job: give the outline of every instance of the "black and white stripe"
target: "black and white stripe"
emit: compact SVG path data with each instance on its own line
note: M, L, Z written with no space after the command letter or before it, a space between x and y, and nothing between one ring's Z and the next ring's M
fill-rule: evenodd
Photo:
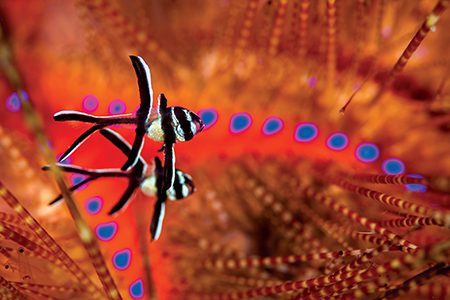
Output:
M161 201L158 199L155 204L152 218L151 222L150 229L151 236L153 240L157 240L159 238L162 231L163 222L165 214L165 201Z
M176 170L174 173L175 180L173 186L168 190L164 188L164 179L165 181L164 172L165 170L162 165L161 160L155 156L154 173L146 178L146 180L150 180L144 184L148 184L153 182L157 185L155 189L157 199L155 204L150 228L150 232L153 240L157 240L161 232L165 209L165 203L167 199L174 200L179 200L187 197L195 191L195 187L191 177L180 170ZM147 187L148 191L154 190Z
M194 193L195 189L195 187L191 177L187 174L186 174L179 170L176 170L175 181L172 187L167 191L168 197L171 200L180 200L185 198Z
M160 106L159 110L161 114L161 128L164 134L164 187L167 191L172 187L175 181L175 161L174 144L178 142L190 141L198 132L202 130L204 126L200 118L196 114L189 110L181 107L167 107L167 100L162 93L159 98Z
M175 174L175 178L173 186L170 189L166 191L167 198L172 201L184 199L195 192L195 186L190 175L185 173L177 168ZM159 184L163 181L163 177L164 171L160 159L157 157L155 157L155 164L153 172L142 181L141 186L141 190L148 196L153 196L158 195L158 188L160 188Z
M194 136L196 134L203 129L203 124L200 118L196 114L189 110L182 107L171 107L171 116L173 124L174 132L176 136L178 142L182 142L191 140Z
M144 138L147 132L147 125L150 115L153 102L153 93L150 70L148 66L142 58L138 56L130 56L138 81L140 96L140 106L136 114L136 127L135 131L136 133L131 152L126 161L121 168L123 170L127 170L136 164L143 147L144 142Z

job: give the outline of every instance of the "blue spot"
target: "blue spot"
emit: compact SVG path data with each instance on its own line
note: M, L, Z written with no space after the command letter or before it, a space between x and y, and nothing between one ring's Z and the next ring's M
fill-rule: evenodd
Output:
M8 110L12 112L16 112L20 111L22 105L21 100L17 92L13 92L7 99L6 102L6 106ZM24 100L28 100L28 94L24 91L20 91L21 94L24 99Z
M294 137L296 141L301 142L309 142L315 139L318 135L319 131L318 132L318 127L313 123L300 123L297 127L295 131L295 135Z
M86 96L85 96L82 102L82 106L85 112L92 112L96 111L99 105L99 101L96 96L92 95L88 95Z
M344 149L348 146L349 140L346 134L337 132L338 133L334 133L328 137L326 144L327 142L327 147L333 150L338 151L344 150Z
M129 287L129 292L132 298L135 299L140 299L144 296L144 292L143 283L142 279L138 279L132 283L131 284Z
M265 120L265 121L262 128L262 131L264 135L269 135L267 136L273 135L277 133L283 129L283 122L280 118L276 117L270 117Z
M355 154L358 160L359 160L366 163L373 162L377 160L380 154L379 148L374 144L372 143L361 143L357 148Z
M396 175L404 173L405 169L405 166L403 162L399 159L394 158L390 158L385 160L382 165L382 168L385 173L391 175Z
M131 262L131 250L127 248L128 249L125 249L118 251L114 254L112 259L114 267L119 270L124 270L128 268Z
M112 101L111 101L108 107L108 112L113 115L122 114L126 111L126 104L121 100L114 100Z
M70 180L72 184L72 185L76 185L82 182L82 181L86 179L86 177L85 175L77 174L73 174L72 176L71 174ZM78 188L77 187L77 191L80 191L86 188L87 186L87 184L88 183L84 184Z
M118 226L116 222L110 222L106 223L102 223L98 225L97 226L95 230L98 238L103 241L108 241L113 239L117 232Z
M230 131L235 134L243 132L251 126L252 122L250 115L246 113L236 113L231 117L230 126Z
M406 184L405 186L407 190L414 192L426 192L427 190L427 186L423 184ZM415 178L425 178L421 175L417 174L409 174L408 177Z
M205 125L205 129L207 129L214 125L217 122L218 118L218 113L216 110L212 109L203 109L198 113L200 117Z
M103 206L103 202L102 198L98 196L94 196L86 201L85 203L85 207L88 213L93 215L99 213Z

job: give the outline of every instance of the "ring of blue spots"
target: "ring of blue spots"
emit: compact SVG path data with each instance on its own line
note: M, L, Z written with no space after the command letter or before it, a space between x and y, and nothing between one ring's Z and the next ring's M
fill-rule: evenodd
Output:
M211 127L217 122L218 118L218 112L214 109L204 109L200 111L199 110L199 115L203 122L205 126L205 129L207 129Z
M251 126L252 122L252 120L249 114L245 113L236 113L231 117L230 124L230 129L231 133L235 134L244 132L246 130Z
M112 115L122 114L125 113L126 109L126 104L121 100L115 100L111 101L108 107L108 112Z
M267 136L270 136L275 134L281 131L282 130L284 125L282 120L280 118L276 117L268 117L263 124L262 129L263 134Z
M99 101L97 97L93 95L89 95L85 96L82 102L82 106L84 111L87 112L95 112L97 109L99 105Z
M118 229L118 226L116 222L106 222L108 223L104 223L98 224L95 230L97 237L102 241L108 241L112 240L117 233Z
M426 192L427 190L427 186L423 184L406 184L405 186L408 191L415 192ZM415 178L425 178L421 175L417 174L409 174L408 177Z
M130 266L131 262L131 258L132 254L130 249L127 248L122 250L118 251L113 255L112 260L114 267L119 270L124 270L128 268Z
M98 214L101 210L103 206L103 200L102 198L98 196L94 196L94 197L88 199L85 203L85 207L87 212L92 215Z
M348 145L349 144L349 140L346 134L338 132L331 134L328 138L326 143L328 148L335 151L341 151L345 149Z
M356 158L362 162L367 163L373 162L377 160L379 158L380 152L378 146L372 143L361 143L357 148L355 152Z
M361 161L367 163L376 161L380 155L380 151L377 145L370 143L362 143L357 148L355 152L356 158ZM302 123L297 126L295 133L295 140L301 142L307 142L316 138L318 134L318 127L311 123ZM230 123L230 131L233 133L239 133L247 129L251 124L251 119L249 115L245 113L239 113L232 116ZM349 141L348 137L343 133L338 132L333 134L328 138L326 143L327 147L333 150L338 151L342 150L348 147ZM394 175L404 173L405 169L404 163L398 159L389 159L384 161L382 168L386 174ZM279 124L275 123L272 118L268 118L263 125L262 130L265 135L270 135L270 133L279 131ZM427 190L427 186L422 184L407 184L406 187L409 191L418 192L424 192ZM317 83L317 79L313 77L308 79L308 84L313 88ZM209 116L201 116L204 122L206 123L213 118L212 114ZM422 175L412 174L411 177L422 178Z
M18 93L17 92L13 92L6 100L6 107L9 111L14 112L19 112L22 106L21 100ZM28 94L24 91L19 91L20 92L24 100L28 100Z
M319 133L318 128L315 124L311 123L301 123L296 127L294 139L298 142L308 142L312 141L317 138L317 137Z
M80 183L85 179L86 179L86 176L81 174L73 174L70 176L70 180L72 184L72 185L76 185ZM78 188L77 189L78 191L82 190L86 188L88 184L86 183L84 184Z
M130 296L134 299L141 299L144 295L144 290L143 283L142 279L137 279L137 280L131 283L129 287L129 292Z
M389 175L396 175L403 174L405 170L405 166L403 162L399 159L395 158L391 158L385 160L382 165L382 168L385 173Z

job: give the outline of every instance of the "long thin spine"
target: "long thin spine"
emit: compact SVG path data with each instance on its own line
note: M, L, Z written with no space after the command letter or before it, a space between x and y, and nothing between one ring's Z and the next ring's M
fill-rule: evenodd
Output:
M46 291L63 293L66 292L76 293L81 292L81 290L72 286L65 286L47 285L34 283L22 282L9 282L13 285L18 287L19 288L23 288L21 287L37 290L41 290Z
M406 211L411 213L416 214L423 216L428 216L434 219L439 223L445 226L450 226L450 214L443 211L439 211L414 203L383 193L379 192L363 187L355 185L347 181L340 179L335 178L331 178L331 182L332 182L343 188L366 197L377 201L383 204L400 208Z
M390 80L403 70L407 63L410 58L424 39L431 29L433 31L437 23L441 14L445 11L449 3L449 0L440 0L433 9L431 13L428 15L420 28L408 45L394 66L389 75L388 80Z
M266 279L256 278L244 276L239 276L223 274L220 274L222 280L227 281L228 283L241 285L255 287L259 287L268 285L272 285L281 284L282 282L277 280L271 279Z
M94 292L98 292L97 287L92 282L84 271L81 270L78 266L37 221L4 186L2 182L0 182L0 197L4 199L7 204L11 207L24 222L43 242L72 274L86 287L88 291Z
M374 234L367 234L361 233L356 231L350 227L339 226L339 225L334 224L333 227L330 227L330 230L334 231L337 235L342 235L351 237L352 239L367 242L376 245L380 245L385 244L386 240L379 237L378 235Z
M33 233L23 229L19 227L14 225L8 224L0 220L0 225L4 226L29 240L34 243L43 246L45 246L41 240Z
M204 238L198 239L197 245L202 251L211 253L212 254L232 255L235 251L227 246L228 245L223 245L216 243L210 241L203 237Z
M440 274L445 274L450 271L450 267L444 263L438 263L433 266L406 280L401 284L392 289L389 290L379 297L378 299L387 299L394 298L407 292L411 290L415 290L421 285L428 279L428 280L433 276Z
M286 0L280 0L279 4L277 8L276 15L270 38L269 41L269 55L275 55L278 53L278 49L283 31L284 21L285 21L285 17L288 1Z
M329 299L349 300L365 298L369 295L373 295L374 293L378 293L382 292L386 290L386 286L388 282L388 278L383 276L383 277L376 278L370 282L366 282L362 281L355 284L356 288L347 289L349 288L344 288L340 291L346 291L348 292L341 296L332 297Z
M271 5L269 5L273 2L269 0L264 5L262 9L263 16L261 25L259 26L260 30L259 29L258 39L268 48L262 49L260 49L260 53L261 55L265 55L268 53L266 53L270 47L270 35L272 32L272 24L275 17L274 9L273 9Z
M327 69L326 73L327 87L331 88L334 84L336 69L336 11L336 7L335 0L327 0L326 14L327 16Z
M400 237L394 233L380 226L376 223L368 220L367 218L363 217L356 212L352 210L345 206L338 203L330 197L329 197L318 192L313 188L309 186L304 186L302 189L302 194L306 196L311 197L316 200L335 211L362 225L368 229L376 232L388 238L389 239L399 243L401 245L411 249L415 249L418 247L410 242Z
M222 300L245 299L253 298L259 296L266 296L279 294L291 291L297 291L314 288L317 286L321 286L326 285L344 280L353 278L358 275L367 280L377 274L373 271L369 272L368 271L361 273L359 270L357 271L348 272L336 275L336 274L321 276L305 280L300 280L289 282L285 282L281 284L260 287L249 289L244 291L223 293L216 294L209 297L204 297L207 299L218 299Z
M229 2L228 7L228 11L227 22L225 26L224 25L223 35L223 39L222 43L227 47L231 48L231 47L235 46L234 42L235 40L236 30L238 22L238 18L242 3L240 2Z
M366 0L358 0L357 3L356 12L355 17L356 15L356 24L355 28L356 42L356 48L355 55L356 53L355 62L358 65L360 56L361 50L366 39L366 37L365 33L367 30L366 5Z
M427 184L428 180L424 178L415 178L408 175L388 175L366 174L356 174L352 175L343 173L344 176L350 179L354 179L360 181L371 183L380 184Z
M14 225L21 226L23 225L22 219L12 214L9 214L4 212L0 212L0 221Z
M302 280L283 283L279 285L261 287L238 292L220 293L206 298L224 300L253 298L257 296L265 296L272 295L313 287L317 285L326 284L342 281L347 281L348 284L365 280L381 276L389 272L397 273L401 270L407 269L407 270L424 265L427 259L443 260L443 255L450 247L450 242L445 242L434 246L434 247L428 250L418 250L411 254L407 254L401 257L393 259L375 268L369 268L362 272L360 271L346 272L338 275L334 274L306 280ZM365 290L361 290L357 293L367 294Z
M338 251L308 253L304 254L280 256L260 257L254 256L243 258L219 258L206 260L203 264L207 269L216 269L220 270L227 269L234 269L232 270L249 268L268 267L274 267L283 264L293 264L318 260L327 260L350 257L363 255L363 254L372 252L375 250L370 248L368 249L342 250ZM399 247L392 247L385 250L388 251L397 250Z
M0 253L7 258L10 259L12 256L10 252L13 249L7 249L4 247L0 247Z
M415 34L412 39L395 64L388 74L386 79L384 79L384 82L374 97L373 96L372 103L374 104L379 101L379 100L385 91L392 82L395 76L402 72L409 60L413 54L417 49L429 32L434 29L441 15L445 11L449 4L449 0L439 0L438 2L431 12L426 18L422 24L420 28Z
M300 17L299 19L300 9L299 0L295 0L288 3L287 13L287 17L290 18L289 33L286 39L286 52L291 55L296 56L298 49L299 29L300 29L299 25Z
M54 254L48 251L44 248L33 242L29 240L23 236L17 233L6 226L0 224L0 234L6 238L11 240L26 248L32 252L33 254L58 265L62 265L60 261L56 258Z
M34 298L49 300L58 300L59 298L54 297L38 290L33 289L26 287L22 287L20 286L17 288L21 290L21 292L25 293Z
M238 40L237 41L236 50L235 48L236 57L241 57L247 45L249 38L256 14L257 9L258 5L258 0L250 0L247 5L247 6L243 22L242 27L240 31Z
M309 17L310 11L310 0L301 0L300 3L300 21L299 42L298 53L300 57L300 58L304 58L306 54L307 50L308 28Z
M1 276L0 277L0 286L2 287L2 291L1 289L2 296L4 296L8 299L12 299L21 300L28 299L24 295L7 280Z
M431 218L423 217L410 216L410 217L394 219L382 221L378 222L379 225L385 227L406 227L421 226L440 225L435 220Z
M294 299L316 300L327 299L333 295L341 292L348 287L357 286L359 290L369 289L372 293L381 289L382 286L387 283L387 279L384 277L379 278L375 277L376 275L372 277L366 277L364 272L360 272L364 276L358 275L350 279L344 280L328 286L323 287L317 291L309 294L304 297ZM371 282L365 282L370 278Z

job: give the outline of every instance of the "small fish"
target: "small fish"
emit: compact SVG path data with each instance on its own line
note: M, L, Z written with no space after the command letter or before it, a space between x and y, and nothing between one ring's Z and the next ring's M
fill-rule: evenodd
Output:
M191 176L177 169L174 171L175 177L173 186L168 189L163 188L164 178L164 169L159 158L155 156L155 163L152 172L148 175L146 174L148 166L144 159L139 156L135 165L127 171L119 169L87 169L75 165L57 164L64 172L70 172L88 176L84 180L70 187L70 191L75 191L88 182L101 178L128 178L128 185L118 202L114 205L108 213L110 215L114 214L123 209L135 193L139 187L146 196L156 196L156 200L150 228L151 236L153 240L158 239L161 232L166 200L180 200L189 196L195 192L195 186ZM110 129L101 129L100 133L112 143L128 157L133 148L119 134ZM49 205L53 205L63 199L62 195L58 195ZM50 170L49 166L43 166L43 170Z
M200 117L193 112L185 108L177 106L171 107L167 107L167 100L163 93L158 96L158 106L156 110L156 116L152 116L153 94L150 69L143 59L138 56L130 56L138 81L140 96L140 105L134 117L131 113L117 116L96 116L78 111L66 110L61 111L54 114L54 121L77 121L94 124L77 138L61 156L59 159L60 163L69 156L88 138L95 132L111 125L128 124L132 124L136 125L135 136L128 158L121 168L121 170L126 171L133 167L138 161L143 147L145 134L154 141L163 142L164 160L164 176L163 185L164 189L169 190L175 182L175 159L174 144L178 142L183 142L191 140L195 135L202 131L205 126Z

